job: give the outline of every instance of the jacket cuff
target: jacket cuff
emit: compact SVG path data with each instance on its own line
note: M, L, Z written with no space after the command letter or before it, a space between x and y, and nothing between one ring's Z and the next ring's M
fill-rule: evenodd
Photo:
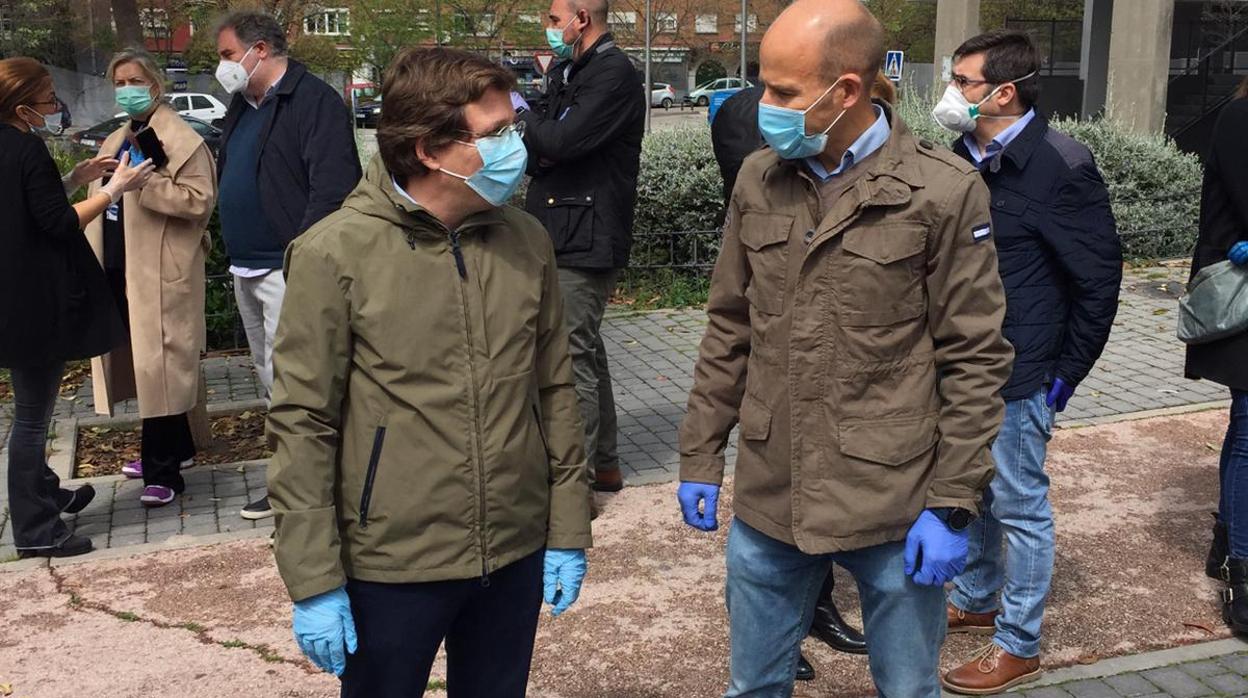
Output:
M924 509L953 508L959 508L969 510L977 516L981 515L981 505L982 497L979 492L972 492L959 495L955 494L943 493L939 495L929 492L925 502Z
M583 533L558 533L552 532L548 534L546 545L547 549L588 549L592 547L592 535L588 531Z
M297 602L339 587L346 583L346 576L340 558L340 543L336 513L333 507L297 511L284 511L276 509L274 553L280 573L292 600Z
M725 460L723 455L690 454L692 455L680 455L680 481L685 482L694 482L722 486L725 467Z

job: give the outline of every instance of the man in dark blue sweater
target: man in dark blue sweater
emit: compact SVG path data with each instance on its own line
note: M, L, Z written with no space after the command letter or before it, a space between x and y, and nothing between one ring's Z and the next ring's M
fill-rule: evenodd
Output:
M230 260L236 299L257 373L268 397L272 384L272 346L285 289L282 267L286 246L316 222L338 208L360 179L361 169L348 110L334 89L286 56L287 42L283 29L272 16L246 10L229 15L218 26L217 43L220 62L216 76L226 91L234 95L227 114L219 157L219 210L223 237ZM255 520L273 515L266 496L242 509L242 517Z
M992 224L970 231L976 242L994 239L1007 300L1003 332L1015 349L1014 372L1002 391L1007 414L992 449L996 470L979 517L971 526L967 570L954 580L948 611L949 632L992 635L992 641L967 663L944 676L944 686L955 693L994 694L1040 676L1040 629L1054 561L1054 532L1045 462L1054 420L1098 359L1108 339L1116 312L1122 271L1121 249L1106 187L1088 148L1051 128L1036 107L1040 56L1026 33L998 31L971 38L955 51L952 79L933 115L945 127L965 133L952 148L979 168L991 192Z

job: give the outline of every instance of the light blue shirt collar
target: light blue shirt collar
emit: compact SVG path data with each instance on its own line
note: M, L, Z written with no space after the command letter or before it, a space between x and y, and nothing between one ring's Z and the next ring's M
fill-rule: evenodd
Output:
M404 188L398 183L396 178L393 175L391 178L392 184L397 193L414 205L421 206L418 202L408 194Z
M980 165L985 161L990 160L1006 148L1026 127L1036 117L1034 108L1029 110L1012 124L993 139L986 148L986 153L981 156L981 152L978 143L975 139L973 133L964 134L964 143L968 149L975 164Z
M887 141L891 132L890 125L883 109L879 105L874 105L877 115L876 121L851 144L844 154L840 164L835 170L828 172L817 156L805 159L809 170L822 181L827 181L833 177L846 171L872 154L883 146Z

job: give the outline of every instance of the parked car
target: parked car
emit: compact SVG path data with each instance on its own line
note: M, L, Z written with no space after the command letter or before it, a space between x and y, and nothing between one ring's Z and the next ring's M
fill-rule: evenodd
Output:
M722 78L706 82L692 90L689 95L689 99L699 106L709 106L712 94L717 90L730 89L740 89L754 87L752 83L737 77L732 78Z
M176 112L183 116L197 119L214 125L223 120L227 112L227 107L222 102L212 95L199 93L171 93L164 98ZM113 115L117 118L124 118L128 116L123 112L119 112Z
M379 95L374 99L367 99L356 103L354 118L357 128L368 128L373 129L377 128L380 117L382 105L381 96Z
M661 107L668 110L679 102L676 92L672 85L665 83L651 82L651 107Z
M69 138L72 149L80 155L94 155L109 135L125 124L129 120L128 116L114 118L91 127L77 133ZM218 154L222 133L221 129L205 121L181 114L184 121L202 137L215 158Z

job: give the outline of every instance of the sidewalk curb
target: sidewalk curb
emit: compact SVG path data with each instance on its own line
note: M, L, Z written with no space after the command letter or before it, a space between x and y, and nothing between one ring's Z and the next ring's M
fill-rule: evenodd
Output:
M1138 654L1115 657L1099 661L1093 664L1067 667L1046 672L1040 680L1019 686L1006 693L1024 692L1047 686L1059 685L1081 680L1102 678L1129 673L1133 673L1185 663L1198 661L1248 651L1248 641L1237 638L1230 638ZM946 691L942 694L946 698L961 698Z
M1057 428L1070 430L1160 417L1175 416L1218 409L1227 409L1232 402L1228 399L1215 401L1189 404L1170 407L1075 420L1070 422L1058 422Z
M271 528L258 528L201 536L175 535L162 542L125 546L117 548L98 549L90 553L70 558L44 558L23 560L0 564L0 574L25 571L47 566L57 568L102 561L123 559L153 553L207 547L227 543L247 540L268 538L273 533Z

